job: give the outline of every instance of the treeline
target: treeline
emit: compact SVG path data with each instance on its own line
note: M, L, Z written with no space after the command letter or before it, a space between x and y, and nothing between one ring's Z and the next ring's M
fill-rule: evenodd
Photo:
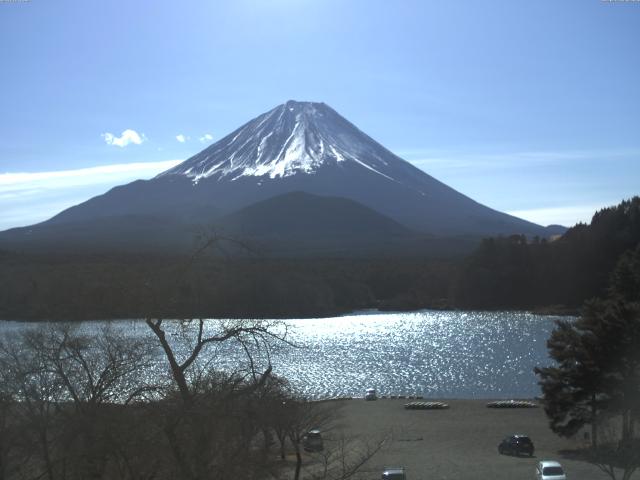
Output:
M484 239L474 253L466 258L449 259L422 257L332 258L265 258L251 254L227 256L202 250L195 258L124 254L114 255L65 255L0 252L0 319L57 319L70 320L145 317L149 312L166 317L241 317L264 318L323 316L370 308L401 310L428 308L491 309L533 309L575 312L586 299L603 295L617 260L640 243L640 198L636 197L617 206L597 211L590 225L578 224L557 240L513 236Z
M640 242L640 197L635 197L616 206L598 211L593 217L591 224L579 224L569 230L560 238L554 241L536 238L529 240L522 236L486 239L464 263L459 273L455 288L455 305L460 308L500 309L527 309L557 306L576 309L587 299L605 295L610 278L617 262L625 255L629 255Z
M384 258L380 259L296 259L226 258L218 256L201 255L195 261L185 257L61 256L12 255L0 260L0 319L49 319L62 320L142 318L151 313L168 318L203 317L232 317L275 318L297 316L307 317L335 314L365 308L409 309L449 306L451 280L455 277L455 264L441 260Z

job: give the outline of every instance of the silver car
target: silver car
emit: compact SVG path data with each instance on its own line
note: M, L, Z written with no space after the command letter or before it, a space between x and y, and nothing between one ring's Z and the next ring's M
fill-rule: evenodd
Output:
M544 460L539 462L536 468L536 480L566 480L566 476L561 464L556 461Z
M406 480L405 470L404 467L385 467L385 468L382 474L382 480Z

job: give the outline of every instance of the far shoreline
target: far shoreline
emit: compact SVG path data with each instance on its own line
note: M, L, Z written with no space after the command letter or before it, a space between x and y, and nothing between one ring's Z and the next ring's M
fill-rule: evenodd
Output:
M160 317L166 320L204 319L209 320L281 320L332 319L344 317L363 315L408 314L414 314L428 312L492 313L501 312L507 313L528 314L543 316L566 317L575 317L580 315L579 309L572 308L559 305L554 306L538 307L531 309L463 309L428 307L416 309L388 308L383 307L358 309L345 311L322 312L317 314L307 314L280 316L275 315L269 316L226 316L222 315L200 316L172 316ZM66 318L50 318L42 317L20 318L0 318L0 322L42 323L66 323L128 321L144 321L145 317L122 316L124 317ZM151 316L148 318L160 318L157 316Z

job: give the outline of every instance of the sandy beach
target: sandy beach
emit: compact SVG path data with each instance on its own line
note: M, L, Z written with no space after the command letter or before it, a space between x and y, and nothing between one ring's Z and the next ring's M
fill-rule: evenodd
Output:
M583 462L573 461L563 457L561 451L577 447L579 440L569 440L558 437L549 429L547 420L542 408L521 409L493 409L485 407L488 400L443 400L451 406L446 410L406 410L402 406L410 400L400 399L382 399L368 402L358 399L336 402L341 405L339 427L326 435L336 438L342 431L350 436L356 435L365 440L374 440L388 434L389 439L383 448L370 460L356 477L360 479L379 479L384 465L397 465L405 467L408 480L469 480L488 479L497 480L534 479L536 463L543 459L559 460L565 468L568 479L595 480L608 478L595 467ZM502 455L497 453L497 446L503 437L516 433L528 435L533 440L536 450L533 458Z

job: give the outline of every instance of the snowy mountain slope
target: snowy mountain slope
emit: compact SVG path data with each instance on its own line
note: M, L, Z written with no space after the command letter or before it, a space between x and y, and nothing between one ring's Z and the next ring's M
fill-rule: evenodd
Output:
M197 183L204 178L233 181L243 177L265 177L271 179L283 178L298 174L313 174L323 167L334 167L346 162L359 166L393 181L385 172L389 170L387 159L392 154L367 136L325 104L319 103L289 101L254 119L188 160L158 176L183 175Z

